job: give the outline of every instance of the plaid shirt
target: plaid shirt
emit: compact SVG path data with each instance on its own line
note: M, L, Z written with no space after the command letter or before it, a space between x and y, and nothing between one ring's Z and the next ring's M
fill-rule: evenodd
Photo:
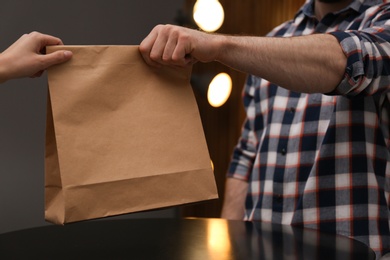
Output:
M322 21L316 20L313 9L313 0L308 0L292 21L283 24L271 32L269 36L287 37L323 33L333 34L339 41L348 59L344 77L333 93L327 95L298 93L281 88L265 80L252 76L248 76L243 95L247 116L239 142L235 149L229 170L228 177L249 181L245 216L245 220L256 220L307 227L352 237L365 243L375 250L378 256L390 251L389 209L390 201L390 45L390 4L385 4L379 0L357 0L352 2L350 6L336 13L325 16Z

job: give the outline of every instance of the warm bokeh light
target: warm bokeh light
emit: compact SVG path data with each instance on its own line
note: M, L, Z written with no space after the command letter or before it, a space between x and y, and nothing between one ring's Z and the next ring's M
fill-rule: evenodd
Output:
M207 229L208 243L209 259L221 259L219 260L231 259L231 243L229 239L228 227L227 222L220 219L211 219L207 222L208 224Z
M232 81L230 76L226 73L220 73L214 77L209 86L207 93L207 98L210 105L214 107L219 107L223 105L228 99L231 93L232 87Z
M213 32L217 30L222 26L224 19L224 11L222 6L218 0L197 0L194 6L193 11L193 16L194 20L199 27L203 30L207 32Z

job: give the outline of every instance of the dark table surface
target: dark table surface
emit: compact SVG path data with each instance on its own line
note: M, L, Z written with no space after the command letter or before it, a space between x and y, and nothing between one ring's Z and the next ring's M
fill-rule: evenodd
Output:
M229 221L221 219L201 219L138 219L90 221L57 226L53 225L0 234L0 259L137 259L201 260L236 260L265 259L269 260L292 259L305 259L310 260L321 259L332 260L337 259L344 260L375 259L374 252L361 243L341 236L321 233L313 230L257 222Z

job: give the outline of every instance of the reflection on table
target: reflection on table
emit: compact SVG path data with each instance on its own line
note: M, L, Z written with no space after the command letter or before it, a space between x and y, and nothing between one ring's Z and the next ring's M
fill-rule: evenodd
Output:
M216 260L285 259L298 260L331 259L344 260L375 259L375 253L360 242L337 235L321 233L311 230L259 222L229 221L221 219L131 219L127 220L112 220L92 221L70 224L63 226L48 226L7 233L0 235L0 259L137 259L204 260L211 259Z

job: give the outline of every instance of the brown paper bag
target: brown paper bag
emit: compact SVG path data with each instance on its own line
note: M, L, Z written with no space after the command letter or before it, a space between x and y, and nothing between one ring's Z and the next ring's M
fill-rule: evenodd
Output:
M189 82L190 69L165 68L154 69L145 64L136 46L59 46L47 48L48 53L61 49L70 49L74 54L71 61L48 69L49 93L47 116L45 169L45 217L48 221L59 224L179 205L217 198L217 190L198 110Z

